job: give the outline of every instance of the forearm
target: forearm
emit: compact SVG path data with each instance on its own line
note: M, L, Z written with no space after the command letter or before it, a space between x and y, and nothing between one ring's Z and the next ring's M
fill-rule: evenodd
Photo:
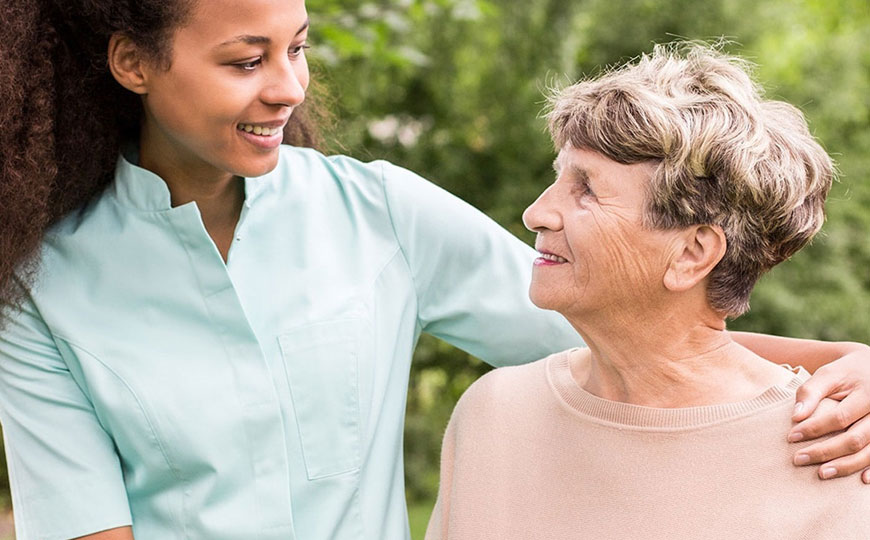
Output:
M93 534L77 538L76 540L134 540L134 538L131 527L127 526L128 527L121 527L103 531Z
M788 364L794 366L801 366L812 374L820 367L833 361L853 353L870 350L867 345L851 342L830 342L775 336L764 334L744 332L730 332L732 339L758 355L776 364Z

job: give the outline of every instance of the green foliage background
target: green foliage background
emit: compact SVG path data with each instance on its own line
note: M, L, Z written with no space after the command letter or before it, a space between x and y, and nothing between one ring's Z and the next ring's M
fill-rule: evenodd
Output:
M731 328L824 339L870 341L870 128L870 4L865 0L402 0L361 2L357 0L310 0L313 74L323 91L320 98L336 115L329 132L332 150L364 159L384 158L418 172L481 209L524 240L532 240L520 221L521 212L551 180L554 152L540 117L545 89L589 75L677 37L702 40L731 39L726 49L758 63L758 76L770 96L789 101L804 110L815 133L838 162L842 178L829 197L827 225L814 244L764 278L753 295L751 313L733 323ZM405 454L408 499L415 509L415 528L428 513L437 485L440 439L452 408L462 391L488 367L443 343L423 337L416 353L407 408Z
M725 49L758 63L757 76L771 97L788 101L803 109L815 133L838 162L841 176L828 201L828 223L814 244L766 276L753 293L751 313L733 322L731 328L812 338L870 342L870 94L870 3L863 0L402 0L362 3L348 0L309 1L312 24L312 54L335 111L334 150L365 159L384 158L414 170L480 208L523 239L532 240L520 222L521 211L551 182L554 152L540 117L545 89L586 77L673 39L730 40ZM436 489L440 439L456 398L487 366L435 339L422 339L412 368L406 420L405 457L408 500L415 507L431 505Z

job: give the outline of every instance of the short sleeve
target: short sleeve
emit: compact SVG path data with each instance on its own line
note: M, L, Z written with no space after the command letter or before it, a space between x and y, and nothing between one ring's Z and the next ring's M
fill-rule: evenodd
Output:
M20 310L9 310L0 333L0 412L15 514L16 535L19 540L67 539L132 524L120 463L111 438L102 427L88 398L74 379L32 301L28 300Z
M384 162L384 183L392 224L411 272L419 304L418 314L423 330L457 346L493 365L503 365L529 362L559 351L582 345L581 338L560 314L535 307L528 297L534 251L481 212L435 185L404 169Z

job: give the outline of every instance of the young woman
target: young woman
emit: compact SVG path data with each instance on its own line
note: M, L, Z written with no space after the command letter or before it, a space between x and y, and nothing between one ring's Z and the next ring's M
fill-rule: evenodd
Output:
M366 164L305 149L317 140L303 103L309 78L305 55L309 18L302 0L247 0L39 1L10 0L0 7L6 31L0 50L2 190L0 288L6 309L0 334L0 404L19 540L86 537L99 539L400 538L408 536L401 457L402 423L411 353L420 332L432 333L494 364L523 363L578 343L577 335L557 314L536 309L526 297L533 252L478 212L406 170L381 162ZM859 390L870 382L870 355L859 345L809 343L741 334L736 338L773 361L803 363L810 369L846 354L805 387L803 421L826 393L849 394L837 411L795 426L806 440L853 423L870 411L870 398ZM869 431L861 419L846 436L810 449L811 463L839 458L839 474L850 474L869 465L868 451L848 445Z

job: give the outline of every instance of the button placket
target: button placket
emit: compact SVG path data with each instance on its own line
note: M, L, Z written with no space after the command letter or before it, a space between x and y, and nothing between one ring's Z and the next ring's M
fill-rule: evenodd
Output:
M293 538L292 507L290 497L290 478L283 419L271 373L259 342L244 311L227 268L203 225L195 203L174 209L169 217L176 233L189 254L212 325L216 330L226 352L225 365L232 369L239 400L243 408L245 435L260 517L259 529L279 530ZM237 230L242 224L247 208L243 208Z

